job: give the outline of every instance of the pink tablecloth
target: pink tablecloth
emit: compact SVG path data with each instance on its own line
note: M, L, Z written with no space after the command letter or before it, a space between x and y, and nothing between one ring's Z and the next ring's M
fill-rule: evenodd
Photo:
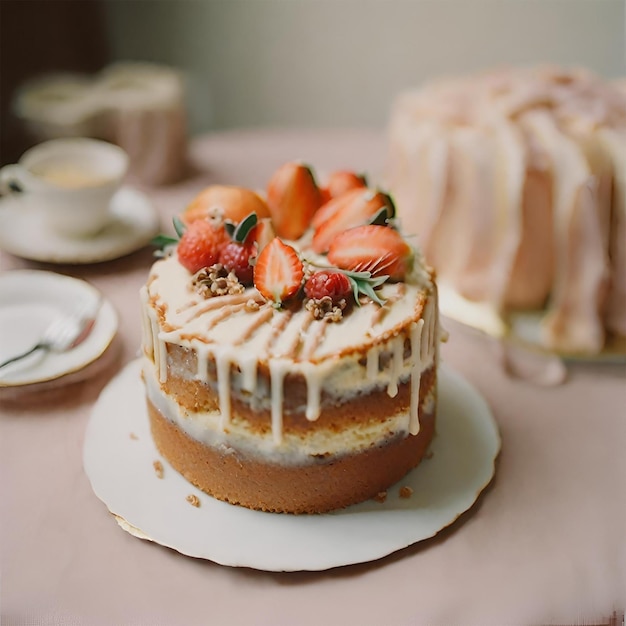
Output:
M99 288L117 309L120 317L118 360L94 378L36 403L0 406L1 533L0 540L2 624L274 624L404 624L560 624L603 623L626 608L626 370L619 366L572 366L567 384L546 389L505 377L486 339L449 322L450 341L443 349L443 358L483 392L495 414L504 440L495 481L472 510L439 536L373 563L316 573L272 573L224 567L180 555L172 550L134 538L121 530L92 491L82 468L82 443L92 404L115 371L135 357L141 340L137 293L152 261L149 249L112 262L82 267L40 265L0 254L2 271L34 266L84 278ZM195 177L175 187L148 191L166 225L196 191L212 181L262 187L273 169L287 159L302 158L321 172L344 166L371 173L374 180L381 174L385 156L383 135L376 132L260 132L215 133L192 144Z

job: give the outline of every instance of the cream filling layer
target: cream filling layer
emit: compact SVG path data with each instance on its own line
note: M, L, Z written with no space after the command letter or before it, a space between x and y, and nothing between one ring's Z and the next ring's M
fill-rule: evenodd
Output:
M313 463L318 459L359 453L378 445L382 445L398 437L407 437L411 427L411 412L401 411L382 420L356 426L340 433L318 428L306 433L295 434L287 432L283 434L281 442L278 446L271 433L261 434L250 429L246 423L238 420L231 420L225 431L221 411L205 412L194 412L180 406L174 398L164 393L159 382L155 365L148 357L143 358L143 372L147 397L166 419L171 421L191 438L205 445L216 449L225 454L240 454L266 462L287 465L297 465ZM420 410L431 412L435 409L436 393L434 384L424 399Z

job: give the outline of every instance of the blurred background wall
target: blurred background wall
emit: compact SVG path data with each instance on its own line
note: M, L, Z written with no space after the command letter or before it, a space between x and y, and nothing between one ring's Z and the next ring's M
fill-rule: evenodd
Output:
M263 125L323 125L378 126L385 123L391 100L396 92L438 75L480 69L498 64L551 62L583 65L610 77L625 75L625 0L182 0L110 2L106 5L111 51L116 59L139 57L178 65L188 71L191 118L194 130Z
M625 0L76 0L0 0L0 91L2 112L0 143L0 158L5 162L16 159L28 139L17 136L19 127L11 116L10 101L18 83L35 75L54 70L94 71L109 63L121 60L145 60L176 66L184 70L191 130L195 133L239 127L278 126L317 127L321 126L384 127L395 94L433 77L510 64L553 63L584 66L610 78L626 75Z

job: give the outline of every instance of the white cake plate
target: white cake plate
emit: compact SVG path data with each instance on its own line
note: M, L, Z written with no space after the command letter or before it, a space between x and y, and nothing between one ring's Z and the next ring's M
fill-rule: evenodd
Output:
M86 432L84 451L84 466L93 489L125 530L138 537L151 540L186 555L210 560L223 565L248 567L270 571L321 570L378 559L434 535L451 524L472 506L494 475L496 458L500 448L500 436L490 409L478 392L458 374L445 367L440 368L437 434L431 447L432 456L390 489L383 504L372 500L325 515L299 515L264 513L221 502L196 489L162 459L151 438L138 359L130 363L107 386L94 406ZM405 485L414 491L409 498L400 498L399 491ZM163 464L163 476L159 479L153 465L156 460ZM197 496L199 507L193 506L186 498L193 495Z

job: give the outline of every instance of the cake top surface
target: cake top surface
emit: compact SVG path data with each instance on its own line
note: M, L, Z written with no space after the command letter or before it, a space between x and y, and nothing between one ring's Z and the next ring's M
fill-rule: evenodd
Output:
M411 328L427 314L429 295L436 297L433 272L424 263L420 252L399 232L393 200L380 190L367 187L365 177L346 170L332 174L326 186L319 186L310 167L291 161L277 170L268 183L267 196L239 187L212 186L202 191L174 222L180 239L163 239L167 245L164 257L153 265L143 296L158 313L161 339L214 352L225 349L238 357L269 363L274 360L287 360L303 366L349 355L362 356L367 350L400 336L407 337Z
M155 264L148 289L149 296L162 317L162 325L166 329L161 338L184 345L193 341L215 346L227 346L263 361L282 358L298 362L319 362L329 358L357 354L400 333L412 321L417 321L422 318L427 292L420 284L388 283L377 289L380 298L386 303L382 306L374 301L365 301L359 306L354 305L338 322L317 318L304 305L292 307L276 307L262 299L254 287L247 288L240 294L219 296L207 299L190 287L190 276L173 255Z

